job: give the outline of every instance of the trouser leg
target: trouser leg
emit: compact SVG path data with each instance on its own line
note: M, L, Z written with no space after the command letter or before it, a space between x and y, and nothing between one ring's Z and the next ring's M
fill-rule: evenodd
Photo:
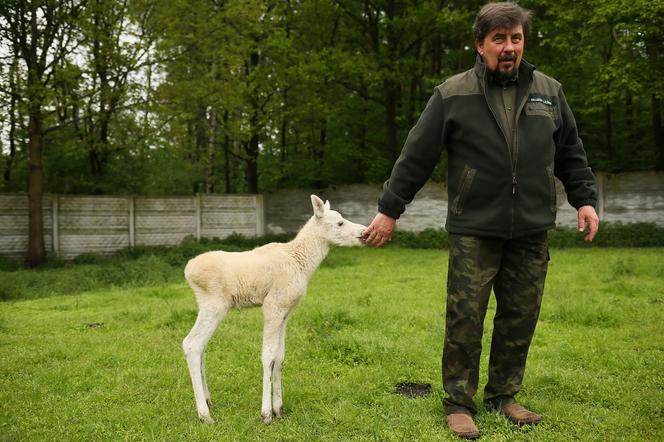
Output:
M547 234L543 233L522 238L513 239L505 242L501 267L494 284L497 307L492 338L489 366L489 378L484 394L484 402L490 408L498 408L502 402L514 402L514 397L520 390L524 374L529 347L533 337L539 315L548 263L548 253Z
M492 285L499 268L501 249L503 240L462 235L449 234L450 248L449 257L445 336L442 360L442 376L443 386L447 396L444 401L445 414L460 412L474 414L477 410L472 398L477 390L479 375L479 363L484 319Z

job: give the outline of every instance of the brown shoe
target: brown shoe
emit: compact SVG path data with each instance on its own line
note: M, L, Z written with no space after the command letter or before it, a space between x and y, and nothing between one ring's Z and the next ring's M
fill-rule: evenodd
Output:
M508 418L512 422L518 425L536 425L542 421L542 416L528 410L516 402L505 404L500 407L500 412Z
M464 413L453 413L448 415L447 416L447 423L449 427L458 437L466 439L477 439L480 437L480 433L478 429L475 425L471 416Z

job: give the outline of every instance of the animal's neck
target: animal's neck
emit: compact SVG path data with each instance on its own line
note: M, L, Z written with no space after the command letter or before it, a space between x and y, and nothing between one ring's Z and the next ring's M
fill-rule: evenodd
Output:
M328 241L323 238L318 231L315 218L313 216L298 233L294 239L290 243L292 255L300 267L305 273L310 274L317 268L328 253L330 249Z

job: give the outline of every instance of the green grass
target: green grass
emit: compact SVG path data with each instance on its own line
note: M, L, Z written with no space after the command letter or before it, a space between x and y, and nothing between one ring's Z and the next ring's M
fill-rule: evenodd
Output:
M34 299L0 302L0 441L71 440L150 440L411 441L455 440L443 422L440 359L444 326L444 289L446 282L447 251L388 247L384 249L336 249L311 279L309 292L289 321L284 379L285 418L266 427L260 420L261 380L261 309L233 310L222 323L208 348L206 362L216 424L209 427L198 422L191 387L180 344L195 320L196 308L193 296L182 280L180 269L163 267L157 257L142 257L135 261L79 265L36 271L19 271L22 291L13 293ZM541 317L531 350L520 401L545 415L544 423L534 428L515 428L499 415L481 410L476 419L487 441L664 440L664 259L664 249L581 249L551 250L552 258ZM396 384L407 381L433 384L433 394L413 400L393 393ZM489 349L491 321L496 305L492 302L487 316L484 349ZM481 385L486 382L487 352L482 357ZM157 268L142 275L131 262ZM118 284L114 272L128 271L125 284Z

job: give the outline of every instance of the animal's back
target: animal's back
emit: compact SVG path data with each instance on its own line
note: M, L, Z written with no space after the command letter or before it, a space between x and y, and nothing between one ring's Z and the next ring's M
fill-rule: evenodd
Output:
M185 277L196 294L198 301L201 297L210 296L214 297L222 296L233 306L241 307L262 304L264 298L274 285L283 283L285 271L289 261L289 256L283 244L279 243L271 243L249 251L239 252L213 251L204 253L190 260L185 267Z

